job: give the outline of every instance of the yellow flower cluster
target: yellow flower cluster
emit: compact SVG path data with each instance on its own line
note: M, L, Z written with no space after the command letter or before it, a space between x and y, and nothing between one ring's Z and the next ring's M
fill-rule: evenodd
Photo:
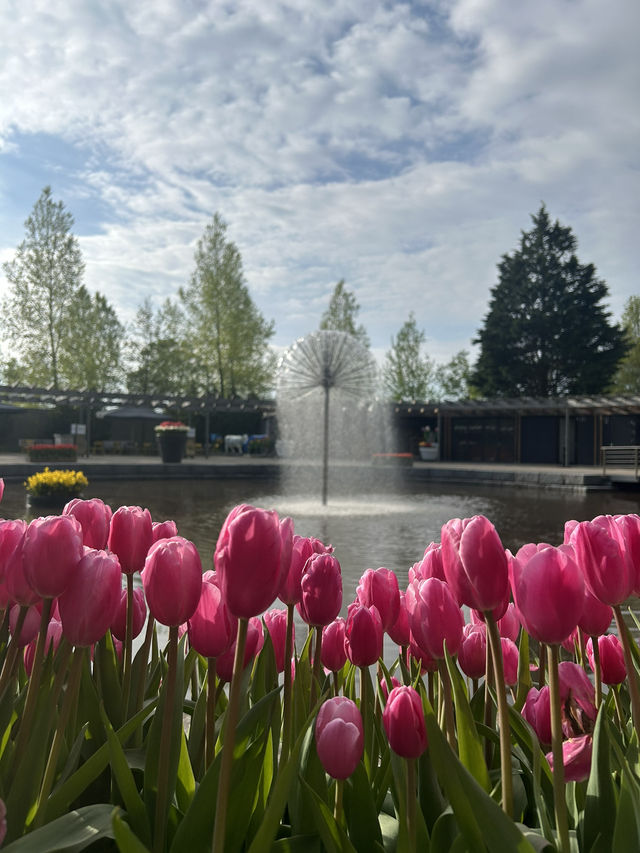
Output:
M24 484L28 493L32 495L62 495L66 494L72 497L80 494L83 488L88 485L88 480L82 471L70 470L50 470L47 466L43 471L30 476Z

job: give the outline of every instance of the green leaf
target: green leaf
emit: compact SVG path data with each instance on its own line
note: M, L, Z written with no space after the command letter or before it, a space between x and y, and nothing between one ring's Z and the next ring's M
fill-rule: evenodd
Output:
M517 711L521 711L526 700L526 697L532 685L531 678L529 647L529 634L523 629L520 636L518 667L518 686L516 698L513 706Z
M114 814L112 824L114 836L120 853L150 853L149 847L145 846L118 814Z
M186 812L194 796L196 788L196 783L189 756L184 728L181 729L181 742L176 783L176 797L178 806L183 813Z
M597 836L601 835L598 851L610 851L616 821L617 801L610 768L610 744L608 734L607 719L602 706L598 714L594 731L591 770L588 782L585 807L582 813L582 850L591 851L594 847Z
M373 849L376 843L382 845L382 836L378 822L378 812L372 789L362 763L360 762L351 777L344 782L343 793L344 811L351 841L358 851L368 851Z
M465 687L461 673L447 652L446 661L450 679L453 689L456 714L456 721L459 755L463 764L471 773L482 788L487 792L491 790L489 776L484 756L482 744L478 735L473 715L468 700Z
M103 708L101 708L109 750L111 767L134 833L147 845L151 845L151 829L146 809L139 793L131 770L121 744L112 727Z
M430 853L448 853L456 840L460 835L460 831L457 822L453 814L450 810L445 812L439 817L434 826L431 837Z
M273 843L270 849L270 853L322 853L320 841L316 835L299 835L280 839Z
M381 812L378 819L382 837L384 850L390 853L395 853L397 848L397 844L399 829L398 819L391 815Z
M328 806L302 778L301 783L309 793L309 800L312 805L312 809L315 825L326 853L357 853L341 826L338 825Z
M113 838L112 819L114 808L113 804L94 804L68 813L61 817L2 848L4 853L56 853L63 851L81 851L101 838Z
M45 815L45 820L51 820L60 815L68 808L105 769L108 765L110 756L108 744L104 743L99 749L88 758L68 780L52 793L47 804ZM149 714L153 712L157 706L158 698L150 701L116 733L121 744L126 742Z
M629 771L625 770L622 775L619 800L613 838L611 844L612 853L626 853L631 850L640 850L640 786L637 781Z
M94 677L97 681L97 689L98 695L103 704L108 717L112 725L117 729L122 723L122 691L118 668L117 659L111 633L107 632L105 636L94 646Z
M317 755L313 726L309 726L304 737L300 753L298 773L317 794L322 799L326 802L328 801L328 790L326 773ZM305 787L297 785L292 792L288 804L290 820L293 834L300 834L306 832L313 819L313 808Z

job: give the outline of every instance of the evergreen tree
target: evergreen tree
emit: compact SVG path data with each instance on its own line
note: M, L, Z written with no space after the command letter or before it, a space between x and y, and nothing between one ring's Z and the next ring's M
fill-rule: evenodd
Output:
M46 186L25 223L26 237L17 249L14 259L4 264L3 269L12 289L3 304L0 325L4 337L11 346L11 357L8 372L25 384L60 387L62 379L60 365L63 342L71 340L71 308L81 286L84 272L84 264L76 237L71 232L74 219L61 202L54 202L50 187Z
M396 401L409 400L425 400L434 395L434 365L430 358L421 352L426 339L424 332L418 328L414 314L411 312L407 321L403 324L396 337L392 339L391 348L386 354L383 369L383 384L388 397Z
M211 224L206 227L204 235L198 242L195 254L195 268L188 286L180 289L180 297L189 336L189 343L198 367L201 390L224 397L261 395L273 386L275 371L275 357L269 347L269 341L274 333L274 324L264 319L253 302L244 279L241 256L237 246L226 237L226 224L216 212Z
M505 254L498 266L499 282L492 289L489 311L475 342L481 347L472 382L482 394L489 396L548 396L603 393L610 386L618 363L627 351L622 330L610 322L610 315L600 303L608 294L606 283L597 277L593 264L580 264L575 253L577 242L570 228L552 222L543 204L538 213L532 217L533 229L522 233L519 249L512 254Z
M640 296L630 296L626 303L622 318L622 325L627 343L629 347L627 354L620 363L613 385L613 391L622 394L640 394Z
M348 290L343 279L336 284L327 309L323 314L319 326L320 330L332 330L341 331L352 335L364 346L368 348L371 344L363 324L357 325L357 318L360 308L354 293Z

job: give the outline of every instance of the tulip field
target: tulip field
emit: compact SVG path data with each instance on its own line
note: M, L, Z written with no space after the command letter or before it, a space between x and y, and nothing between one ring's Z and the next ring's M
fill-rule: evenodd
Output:
M344 602L339 552L329 543L295 534L295 520L243 503L229 513L205 566L194 544L180 535L173 521L153 521L148 510L133 505L113 509L97 498L71 500L58 515L0 522L0 845L10 853L46 853L87 850L139 853L383 851L441 853L568 851L615 853L640 850L640 654L629 600L640 592L640 516L632 514L566 521L563 543L525 543L515 554L504 548L493 524L483 516L450 520L409 569L406 590L390 568L364 568L353 602ZM396 658L383 657L385 634L397 650Z

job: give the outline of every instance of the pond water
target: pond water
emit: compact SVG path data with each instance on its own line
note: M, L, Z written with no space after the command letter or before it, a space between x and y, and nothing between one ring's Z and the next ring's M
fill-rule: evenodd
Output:
M85 491L85 497L99 497L116 509L119 505L140 505L149 508L154 520L175 519L180 534L193 541L199 549L204 569L211 568L214 549L220 527L230 509L237 504L244 502L271 509L294 518L296 533L315 536L333 545L343 571L345 607L352 600L359 578L365 569L383 566L396 571L401 586L406 585L409 567L421 558L427 544L440 538L440 527L450 518L484 514L493 522L505 546L513 550L530 541L558 544L562 541L564 522L569 519L585 520L602 513L610 514L640 512L640 492L593 492L585 494L568 491L505 487L424 484L393 488L387 493L364 493L358 498L330 498L326 507L302 494L288 495L279 481L239 479L209 480L142 480L134 482L96 481ZM7 518L25 517L25 492L21 483L7 483L0 513Z

